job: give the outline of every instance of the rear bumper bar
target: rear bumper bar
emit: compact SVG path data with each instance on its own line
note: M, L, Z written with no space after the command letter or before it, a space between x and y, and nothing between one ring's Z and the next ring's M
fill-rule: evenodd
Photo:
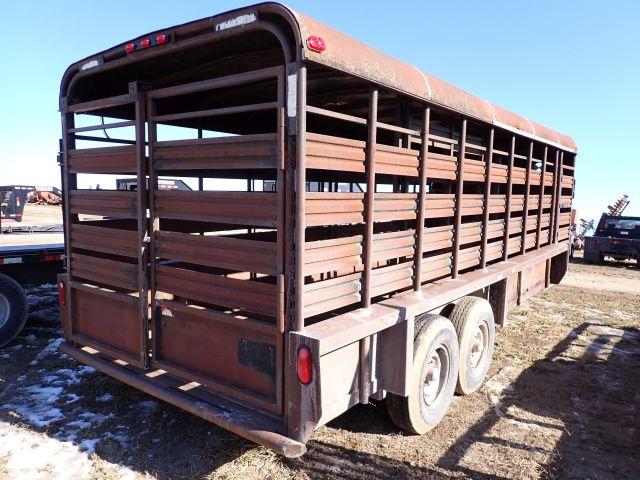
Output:
M235 410L226 405L225 408L197 399L181 390L154 382L149 376L129 370L115 363L75 347L66 342L59 347L61 351L82 363L90 366L101 372L155 397L198 416L208 421L247 439L271 449L288 458L298 458L306 452L305 445L277 432L278 423L269 418L239 406Z

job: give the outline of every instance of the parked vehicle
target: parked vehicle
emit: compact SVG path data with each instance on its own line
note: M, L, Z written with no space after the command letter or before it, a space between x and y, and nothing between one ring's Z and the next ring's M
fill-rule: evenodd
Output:
M0 235L0 348L12 341L22 330L26 322L28 314L28 304L25 292L23 287L27 285L36 285L44 283L55 284L57 275L63 271L64 242L61 234L49 233L29 234L13 233Z
M585 238L584 251L584 260L589 263L598 263L602 264L607 256L619 261L635 259L640 267L640 217L603 214L600 220L593 236Z
M488 369L494 344L495 324L505 325L507 308L561 280L565 273L577 146L570 138L478 98L281 5L264 3L144 35L70 65L61 83L62 158L68 273L59 278L65 353L109 375L291 458L302 455L313 430L357 404L385 398L393 421L407 432L425 433L445 416L455 391L468 395L479 388ZM88 191L76 187L82 174L137 175L136 191ZM241 182L244 191L160 189L159 180L168 176L216 179L207 185ZM85 134L114 127L130 129L136 141ZM188 128L182 140L163 136L166 125ZM77 114L96 115L96 126L75 127ZM109 142L103 148L83 148L86 139Z

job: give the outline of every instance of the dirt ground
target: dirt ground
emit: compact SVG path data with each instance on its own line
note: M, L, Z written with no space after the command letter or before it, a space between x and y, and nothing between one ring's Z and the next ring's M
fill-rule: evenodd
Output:
M27 328L19 339L0 352L0 479L94 478L99 479L162 479L355 478L359 479L452 478L498 479L507 478L636 479L640 470L640 271L633 263L587 266L578 259L572 264L565 281L510 312L508 326L498 330L493 364L483 389L472 396L456 397L447 418L429 434L420 437L402 434L389 420L384 404L358 406L315 433L305 457L293 461L282 459L269 451L84 367L57 351L60 340L55 286L45 285L30 291L29 299L33 311Z

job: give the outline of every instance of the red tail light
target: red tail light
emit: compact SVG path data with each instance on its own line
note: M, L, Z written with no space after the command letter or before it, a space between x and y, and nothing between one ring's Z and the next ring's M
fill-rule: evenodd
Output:
M297 360L297 373L299 381L303 384L307 386L311 382L313 378L312 371L312 357L310 349L306 346L302 346L298 351Z
M136 50L134 49L136 48L134 43L130 43L126 45L125 48L126 53L130 53Z
M315 52L321 53L322 52L326 49L326 44L324 40L320 37L316 36L309 36L307 39L307 47L311 50Z
M163 34L161 34L156 36L156 44L163 44L167 42L168 40L168 39L167 35Z
M58 284L59 299L60 305L66 305L66 290L64 282L60 281Z
M142 48L146 48L150 46L151 45L151 41L149 39L145 39L140 42L140 47Z

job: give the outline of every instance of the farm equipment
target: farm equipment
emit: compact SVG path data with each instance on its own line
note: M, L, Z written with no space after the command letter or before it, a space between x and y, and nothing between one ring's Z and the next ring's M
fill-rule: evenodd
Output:
M405 431L419 435L435 427L449 409L455 391L466 395L480 388L489 367L497 325L504 325L508 308L560 281L565 275L577 148L571 138L480 99L277 3L264 3L144 35L71 65L62 79L59 104L62 115L62 168L68 273L60 276L63 352L104 373L289 457L301 456L313 431L357 404L385 398L391 418ZM95 191L77 188L84 174L136 175L135 189ZM240 180L243 191L162 189L160 181L170 175L224 187L227 179ZM129 140L86 135L110 128L129 128ZM183 127L180 139L163 135L166 126ZM76 127L77 116L95 118L95 125Z

